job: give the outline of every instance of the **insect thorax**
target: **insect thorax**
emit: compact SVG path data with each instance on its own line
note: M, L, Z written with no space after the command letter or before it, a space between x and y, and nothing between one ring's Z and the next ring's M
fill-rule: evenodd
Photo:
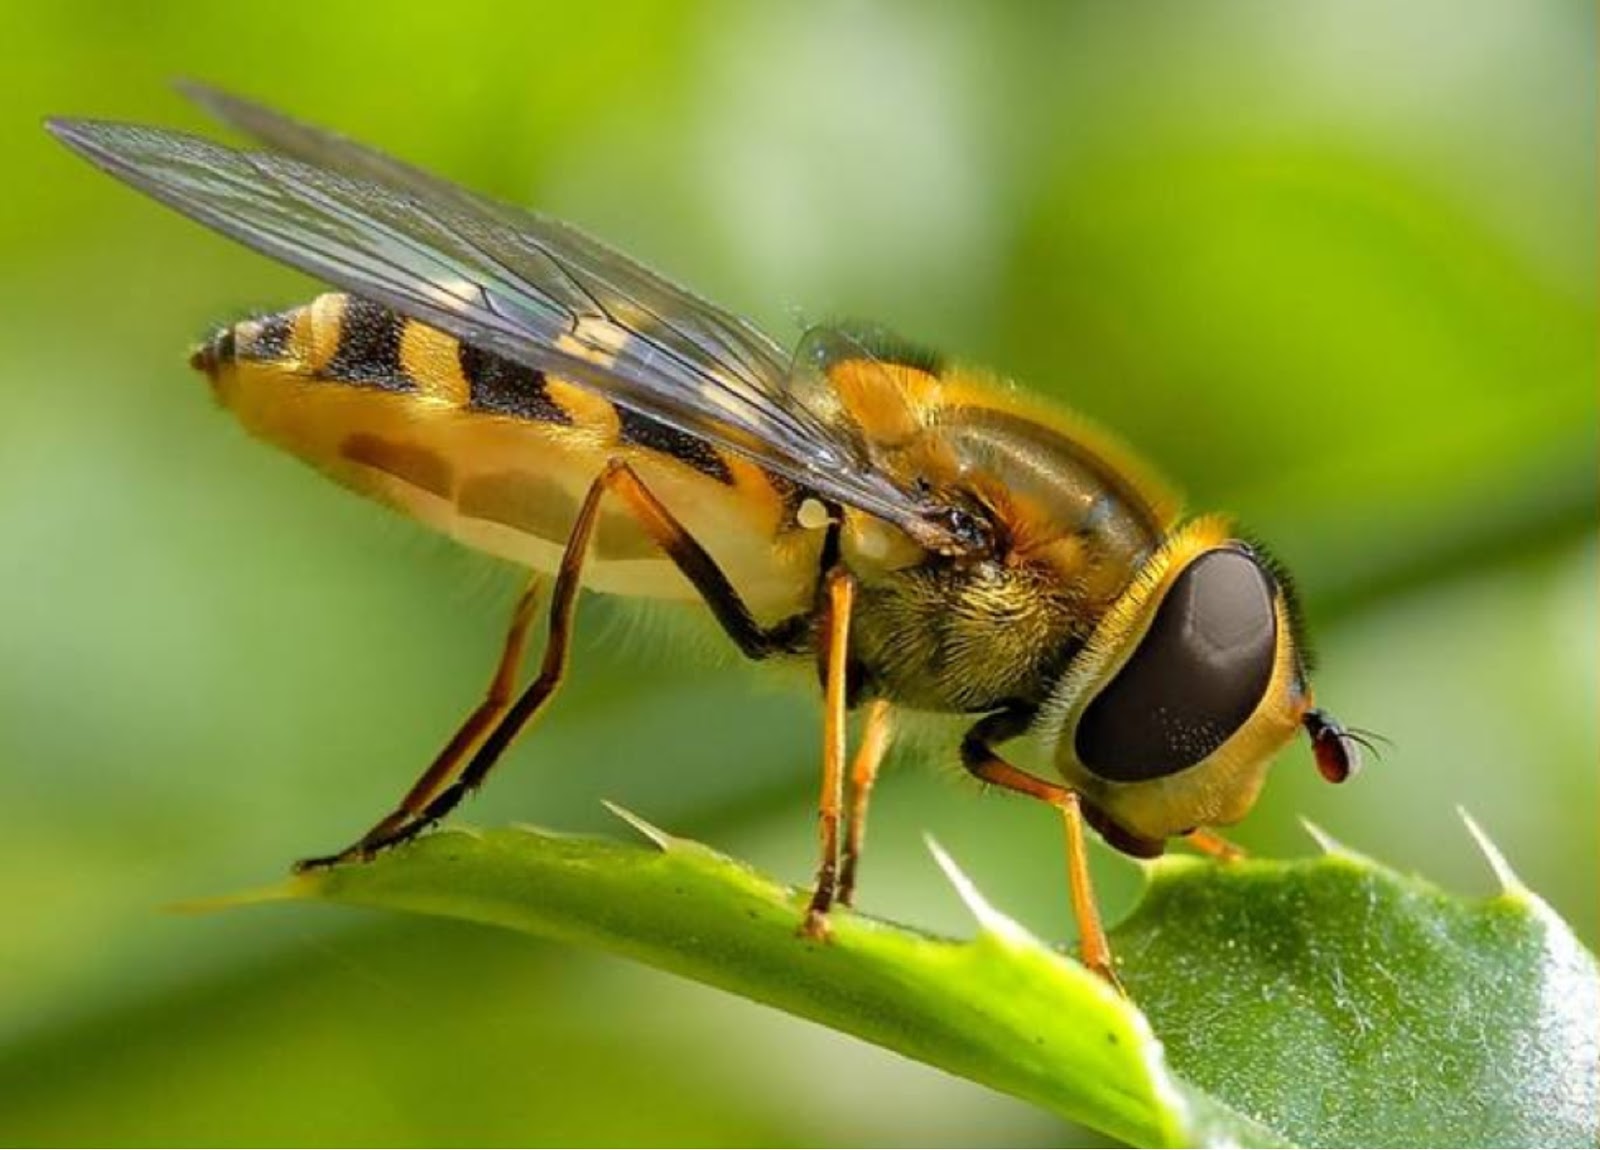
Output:
M991 554L977 557L929 557L894 570L858 572L862 584L852 646L865 690L921 710L977 712L1041 702L1102 618L1161 542L1166 526L1161 513L1090 447L1056 429L995 408L946 411L929 437L938 450L921 452L928 481L986 520L995 543Z

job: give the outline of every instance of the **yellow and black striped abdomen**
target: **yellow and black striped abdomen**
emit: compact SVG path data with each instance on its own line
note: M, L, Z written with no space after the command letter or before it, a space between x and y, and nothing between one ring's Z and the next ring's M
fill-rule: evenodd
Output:
M647 417L619 408L591 391L484 351L371 302L342 294L324 294L305 307L242 322L218 331L190 360L210 378L217 397L254 434L300 457L340 482L481 550L542 570L554 571L580 501L608 458L624 457L718 562L759 617L779 618L808 607L821 533L798 528L795 492L754 465ZM585 582L599 590L652 598L693 599L696 594L620 508L609 508L601 520Z

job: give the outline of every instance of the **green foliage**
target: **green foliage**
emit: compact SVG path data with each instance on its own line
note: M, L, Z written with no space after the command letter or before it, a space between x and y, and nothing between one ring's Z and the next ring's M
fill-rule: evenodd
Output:
M1345 853L1313 861L1285 864L1254 861L1219 867L1179 858L1158 864L1145 900L1114 934L1127 982L1163 1040L1172 1067L1196 1084L1301 1145L1591 1146L1600 1135L1600 980L1593 959L1542 901L1516 884L1487 900L1464 900Z
M463 918L606 949L795 1013L1041 1105L1135 1144L1348 1144L1569 1145L1593 1142L1600 1097L1600 1054L1592 1024L1600 1008L1600 977L1590 956L1538 898L1514 885L1485 903L1467 902L1343 852L1301 863L1176 861L1157 864L1147 898L1113 936L1132 1002L992 908L941 853L939 858L980 924L972 941L942 939L841 910L826 945L796 936L805 897L701 846L636 823L653 839L655 849L523 829L435 834L367 864L316 872L221 904L307 898Z

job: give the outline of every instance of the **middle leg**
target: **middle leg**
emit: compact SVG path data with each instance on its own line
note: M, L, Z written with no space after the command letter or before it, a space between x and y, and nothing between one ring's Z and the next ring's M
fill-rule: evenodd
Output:
M868 706L863 724L862 737L851 766L851 799L839 882L838 901L847 907L852 905L861 855L863 850L869 801L878 771L892 738L893 731L890 705L886 700L876 699Z
M827 613L820 652L824 671L824 736L822 786L819 807L819 833L821 856L813 893L801 931L808 937L820 940L827 937L827 915L837 895L839 851L838 833L843 802L843 781L847 734L847 677L849 628L855 588L854 577L838 568L827 576L825 591Z

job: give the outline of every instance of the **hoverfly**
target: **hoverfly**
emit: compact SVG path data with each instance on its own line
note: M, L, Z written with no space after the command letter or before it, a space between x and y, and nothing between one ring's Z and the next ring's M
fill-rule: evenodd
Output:
M1219 516L1184 520L1169 489L1112 441L976 372L871 329L829 325L807 331L793 355L760 331L566 225L470 192L356 143L213 89L188 87L192 99L267 149L243 152L171 130L90 120L51 120L49 130L96 166L207 226L342 289L291 310L239 322L214 333L191 357L220 400L249 430L349 486L467 544L530 569L487 695L394 809L347 849L297 864L312 868L368 858L442 819L483 782L514 738L550 701L565 674L578 590L700 603L749 659L814 660L824 701L819 867L803 930L822 938L831 905L852 900L871 788L900 710L971 716L959 758L978 780L1052 804L1064 815L1073 898L1085 963L1114 979L1088 878L1083 821L1124 853L1150 857L1179 835L1216 854L1231 848L1208 829L1240 820L1254 804L1272 754L1302 729L1326 778L1342 781L1360 762L1355 737L1314 705L1295 600L1282 571ZM552 577L547 645L532 684L514 691L543 578ZM1013 767L996 748L1028 733L1051 751L1058 782ZM858 750L847 769L847 714L865 712Z

